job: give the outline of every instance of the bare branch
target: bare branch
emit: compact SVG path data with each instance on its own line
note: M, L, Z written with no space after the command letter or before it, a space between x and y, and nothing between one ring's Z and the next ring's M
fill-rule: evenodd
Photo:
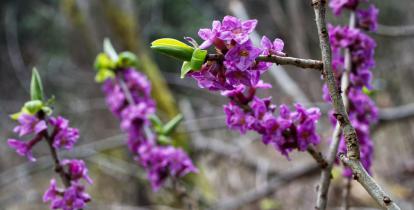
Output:
M388 26L379 24L378 27L377 32L376 30L375 34L383 36L392 36L390 37L399 36L414 36L414 25L406 26Z
M328 194L330 183L331 177L331 173L338 149L339 144L341 137L341 129L338 123L333 133L332 137L332 141L328 151L328 165L321 173L321 177L317 197L317 201L316 208L320 210L326 209L328 198ZM345 49L345 59L344 72L341 78L341 89L342 87L341 93L342 99L345 107L345 111L349 109L349 100L347 94L349 86L349 81L350 83L349 77L351 70L352 66L351 53L349 49ZM354 28L356 22L355 13L351 12L349 23L349 28Z
M345 183L342 195L342 210L349 210L350 208L350 196L352 184L352 180L349 178L348 177L345 181Z
M246 192L236 197L224 200L217 203L217 204L210 208L212 210L224 210L239 209L247 204L257 201L264 197L269 196L276 191L281 187L290 183L291 182L304 177L309 177L316 174L319 170L319 166L316 164L311 164L288 170L287 171L272 179L269 182L265 183L257 188Z
M341 160L349 166L352 170L357 179L366 190L374 199L381 206L386 209L401 209L391 199L369 175L363 167L359 160L360 159L358 139L354 128L350 122L341 96L338 90L333 72L331 63L332 59L331 54L331 47L330 47L328 31L326 26L325 13L326 0L312 0L312 4L314 8L316 24L317 26L320 43L320 47L322 52L322 58L324 66L324 78L329 87L329 91L338 122L341 125L347 146L348 157L341 155Z

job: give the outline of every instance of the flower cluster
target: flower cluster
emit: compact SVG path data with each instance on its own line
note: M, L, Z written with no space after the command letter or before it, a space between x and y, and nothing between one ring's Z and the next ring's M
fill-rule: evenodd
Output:
M32 154L32 150L35 145L42 141L46 141L54 152L60 149L72 150L74 145L79 137L78 129L69 126L69 121L61 116L55 117L49 117L41 110L33 114L29 113L22 113L17 119L19 125L14 128L14 132L18 134L21 137L31 135L35 137L28 141L13 139L8 139L8 143L11 148L15 149L18 154L26 157L31 161L36 161ZM83 160L65 160L60 162L59 159L56 159L58 168L62 168L62 173L64 177L62 181L65 183L65 188L57 188L57 184L55 179L51 179L51 185L44 195L44 202L50 202L50 208L52 209L75 210L84 208L86 203L91 200L90 196L85 192L85 187L81 182L81 178L82 178L92 185L92 180L88 175L88 171ZM49 134L48 129L52 132Z
M340 14L343 8L351 9L356 12L357 24L357 28L353 28L346 26L334 26L330 25L328 28L332 50L333 68L338 84L344 74L344 63L345 57L343 53L345 49L349 49L351 59L351 68L349 73L350 83L346 93L349 100L349 104L348 111L351 124L355 127L359 141L360 147L361 162L368 172L370 171L373 155L373 144L370 135L370 125L376 122L378 118L378 110L375 104L366 93L364 90L372 90L371 86L372 74L371 69L375 66L374 56L374 52L376 45L375 41L361 30L376 30L377 24L378 9L372 5L366 10L358 9L359 1L349 0L336 0L331 2L330 5L336 15ZM346 153L346 146L344 138L342 137L339 148L340 153ZM324 88L324 99L329 102L331 101L326 86ZM352 175L351 169L346 168L343 175L348 177ZM336 120L332 115L332 124L336 125Z
M128 140L127 142L129 150L133 153L137 162L144 167L148 174L148 179L150 180L153 190L158 190L168 177L181 177L191 172L196 172L197 170L189 157L182 149L169 146L161 145L157 143L157 135L151 128L152 124L149 118L155 111L155 103L150 94L151 90L151 85L147 78L143 75L139 73L133 68L117 69L115 77L106 79L103 86L103 90L106 96L106 101L109 108L121 121L121 129L128 134Z
M43 197L43 202L50 202L50 208L52 209L75 210L84 208L86 203L90 201L91 197L85 192L85 186L81 184L80 180L83 178L85 180L90 184L92 184L92 179L88 175L88 170L85 165L84 161L80 160L72 159L74 160L63 160L62 164L68 168L68 175L70 179L70 185L65 189L57 187L55 178L50 181L50 185L48 189L45 193Z
M319 143L319 137L316 133L316 123L320 116L320 111L316 108L306 109L300 104L295 105L296 110L291 112L285 104L280 106L280 116L275 116L274 113L276 106L271 103L271 98L260 98L256 96L256 89L270 88L272 86L263 82L260 78L262 74L268 70L272 63L255 61L258 56L269 56L274 55L281 56L285 56L283 50L284 44L281 39L275 39L273 42L264 36L261 41L261 48L254 46L249 36L257 24L257 20L249 20L243 21L231 16L225 16L223 21L213 21L212 29L200 29L198 33L200 37L205 41L199 46L204 49L213 45L217 53L224 55L224 60L210 60L205 63L200 70L192 70L186 75L197 80L199 87L208 89L212 91L221 91L222 95L227 96L230 100L229 104L225 105L224 109L227 125L232 129L238 130L242 134L248 131L254 131L260 134L264 143L273 145L277 150L287 157L289 152L295 149L303 152L311 144L315 145Z

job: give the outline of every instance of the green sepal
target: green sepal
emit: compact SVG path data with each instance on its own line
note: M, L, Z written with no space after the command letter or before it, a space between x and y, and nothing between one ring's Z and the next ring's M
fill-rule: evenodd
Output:
M31 100L38 100L42 101L44 99L43 88L40 76L36 68L33 68L31 82L30 90Z
M19 112L9 115L12 120L16 120L23 114L30 114L28 110L24 107L22 107L22 108Z
M155 50L156 51L171 57L184 61L190 61L192 57L194 49L194 48L182 42L175 39L167 38L164 38L153 41L151 44L151 48Z
M116 63L116 66L119 68L136 67L138 64L138 60L137 56L134 53L127 51L120 53L118 59Z
M163 131L162 133L167 136L171 134L183 119L183 115L181 114L179 114L177 115L167 123L163 126Z
M105 81L107 79L111 78L115 78L115 74L112 70L108 69L100 69L95 76L95 80L97 83L101 83Z
M118 55L115 50L109 39L110 38L105 38L103 42L104 51L110 58L113 62L117 61L118 59Z
M196 48L193 53L192 56L190 64L191 64L191 69L194 70L200 70L206 58L207 54L207 50L202 50L198 48Z
M25 110L26 110L31 114L35 114L42 109L44 105L42 101L38 100L33 100L26 102L24 105Z
M114 63L108 55L109 54L103 53L99 53L96 58L94 64L94 68L99 71L101 69L110 69L114 68Z
M51 115L53 112L53 110L48 106L43 106L41 110L47 115Z
M184 61L181 68L181 79L183 79L188 72L192 70L190 62L186 61Z

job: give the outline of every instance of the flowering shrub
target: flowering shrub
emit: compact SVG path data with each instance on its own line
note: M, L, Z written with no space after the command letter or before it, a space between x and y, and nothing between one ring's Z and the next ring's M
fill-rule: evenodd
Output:
M31 100L25 103L21 111L10 116L19 123L13 130L19 137L28 136L32 136L31 140L12 139L8 139L8 143L10 147L16 150L19 155L27 157L29 161L36 161L32 153L33 147L42 141L48 144L55 163L55 170L60 176L65 187L58 189L56 180L52 177L49 188L45 193L43 199L44 202L50 202L50 209L76 210L84 208L91 198L86 192L86 188L82 181L83 180L90 184L94 183L88 174L88 170L83 160L71 159L66 159L60 162L57 151L63 149L68 150L72 150L79 137L79 133L78 129L69 126L69 121L61 116L55 117L51 116L53 111L50 107L52 100L45 101L43 95L43 90L40 78L35 68L33 72L31 88Z
M95 66L98 71L96 78L98 82L103 82L103 91L105 94L107 105L112 112L121 122L120 127L127 135L127 145L134 158L147 172L149 180L154 191L158 190L161 187L168 177L177 178L192 172L197 172L197 168L193 164L191 160L184 150L170 145L171 141L169 135L182 119L181 114L166 124L164 126L155 114L155 103L151 96L151 85L147 78L136 70L133 66L136 64L136 57L132 53L124 52L118 56L108 42L106 42L106 52L98 55Z
M356 13L356 25L358 28L347 26L335 26L329 25L328 29L331 44L333 69L338 83L346 72L344 64L345 60L344 49L349 49L351 64L351 68L349 72L349 86L346 90L346 94L349 100L348 114L352 125L355 127L359 141L360 147L361 162L369 173L373 156L373 144L370 135L370 126L378 120L378 110L375 104L370 98L368 94L372 89L371 80L372 82L372 74L371 70L374 66L374 51L376 44L373 39L363 32L364 29L374 31L377 27L377 22L378 10L374 5L370 5L367 9L358 9L360 1L343 1L336 0L331 2L330 5L336 15L339 15L341 10L345 8L350 10ZM346 153L346 146L344 138L342 137L339 148L339 153ZM331 101L325 85L324 90L324 99L329 102ZM348 167L344 171L344 176L350 177L353 173ZM335 127L336 118L331 121Z
M243 21L231 16L225 16L222 21L213 21L212 28L200 29L198 35L205 41L199 46L191 39L194 49L193 55L181 56L171 50L175 46L179 46L178 49L187 49L191 47L176 40L164 39L153 41L152 48L168 55L184 60L183 68L186 68L186 62L193 62L193 57L199 49L203 50L214 45L214 50L220 58L216 59L209 59L198 69L193 66L189 69L182 69L185 75L196 80L199 87L214 91L220 91L222 95L227 97L231 100L224 108L228 127L243 134L247 131L254 131L261 135L263 143L271 145L287 158L289 153L295 149L305 151L309 145L317 145L320 139L316 131L316 124L321 115L318 108L305 109L300 103L295 105L295 111L290 111L288 106L282 104L279 108L280 116L273 115L277 107L271 103L271 98L258 98L255 93L259 89L271 88L271 85L263 82L261 77L273 63L262 61L257 61L258 56L285 56L283 50L284 44L281 39L275 39L273 42L264 36L261 42L261 47L254 46L249 36L257 24L257 20L249 20ZM203 62L208 54L204 53Z

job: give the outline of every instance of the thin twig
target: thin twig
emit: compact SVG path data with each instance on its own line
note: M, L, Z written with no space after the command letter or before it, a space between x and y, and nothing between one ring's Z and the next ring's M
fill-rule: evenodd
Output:
M214 210L224 210L239 209L247 204L260 200L260 199L270 195L282 187L294 181L304 177L309 177L316 174L319 170L319 166L316 164L311 164L288 170L260 186L255 189L246 192L233 198L227 199L219 202L209 209Z
M314 69L319 71L323 68L323 64L322 62L318 60L306 59L291 57L274 55L265 56L267 55L262 55L258 57L257 56L256 61L261 61L274 63L280 65L291 65L296 66L301 68L305 68ZM220 60L224 59L224 56L220 54L208 54L206 58L206 60Z
M324 66L324 78L329 87L329 91L336 114L337 119L342 128L347 146L347 156L343 154L339 156L343 162L352 169L353 173L357 180L380 206L386 209L400 209L387 193L386 194L370 175L369 175L360 162L359 145L358 139L354 128L350 122L341 96L338 90L333 72L331 63L332 59L331 54L331 47L330 47L328 31L326 26L325 13L326 0L312 0L312 4L314 8L316 24L317 26L320 43L320 47L322 52L322 59Z
M341 128L338 123L335 127L332 137L332 141L328 151L328 165L321 173L321 177L319 186L318 190L316 208L320 210L326 209L328 198L328 194L330 183L331 177L331 173L333 166L338 150L339 143L341 138ZM341 78L341 89L342 99L345 107L345 111L349 109L349 100L347 94L349 86L349 77L351 70L352 66L351 53L349 49L345 49L345 57L344 72ZM350 16L349 27L354 29L356 21L355 12L351 12Z
M389 36L393 37L398 36L414 36L414 25L404 26L388 26L379 24L378 27L377 32L376 30L375 34L383 36Z
M53 137L48 134L46 130L44 133L44 137L46 138L51 154L51 156L54 162L55 172L59 174L61 178L63 183L64 183L65 187L70 187L70 176L65 172L60 160L57 152L53 145Z
M342 210L349 210L350 208L350 196L352 184L352 180L349 178L348 177L345 181L345 184L342 195Z

